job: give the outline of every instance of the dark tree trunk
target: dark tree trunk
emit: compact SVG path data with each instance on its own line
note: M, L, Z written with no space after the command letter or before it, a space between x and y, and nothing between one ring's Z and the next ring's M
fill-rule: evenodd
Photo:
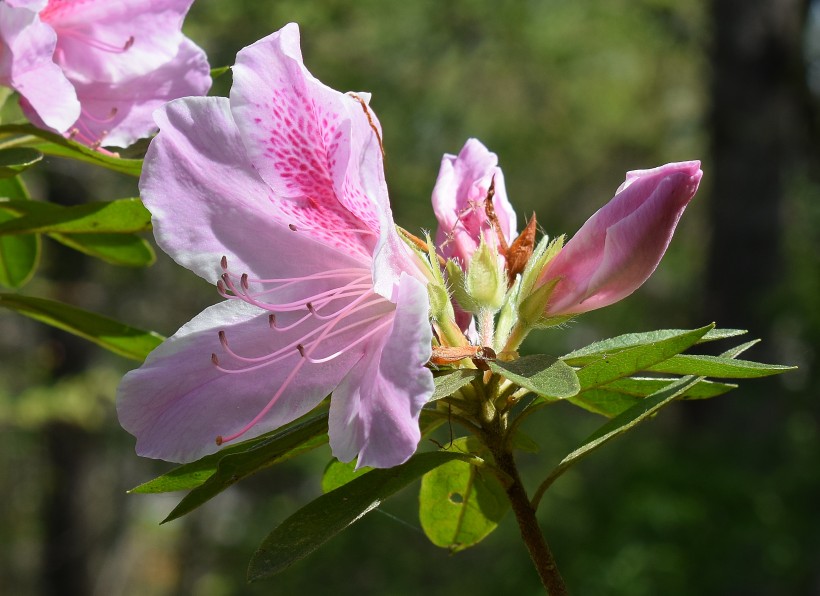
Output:
M748 328L758 336L767 333L769 325L761 300L781 279L782 206L786 176L803 166L809 147L811 114L802 47L809 0L712 0L714 26L711 129L712 171L706 173L712 190L711 211L712 234L707 275L707 291L704 307L706 315L721 326Z

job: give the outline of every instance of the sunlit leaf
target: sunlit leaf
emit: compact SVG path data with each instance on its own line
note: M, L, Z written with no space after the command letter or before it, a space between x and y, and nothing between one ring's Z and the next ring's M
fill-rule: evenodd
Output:
M695 375L722 378L756 378L778 374L797 367L767 364L744 360L734 360L715 356L697 355L678 355L649 368L650 371L670 374Z
M102 347L122 356L141 361L156 347L163 341L163 337L155 333L135 328L110 318L55 301L15 294L0 293L0 307L7 308L47 324L84 338Z
M216 463L216 470L200 485L187 494L163 521L163 523L176 519L194 510L240 480L283 461L327 443L327 413L287 428L247 448L220 457ZM187 475L188 471L176 473L175 480L178 485L181 477ZM201 474L201 469L195 471Z
M573 366L583 366L596 360L598 356L615 352L628 348L652 344L679 336L688 330L668 329L641 333L631 333L596 342L565 355L562 359ZM711 329L696 342L696 344L719 340L733 337L748 333L744 330L730 329Z
M136 267L144 267L152 265L156 259L156 255L151 245L143 238L130 234L78 234L74 235L54 234L49 234L50 238L73 249L114 265Z
M594 388L624 377L633 375L665 360L687 349L699 341L714 326L710 325L702 328L690 331L681 331L670 335L660 340L650 343L643 343L609 354L598 355L594 360L584 366L577 372L582 390Z
M43 153L77 160L101 166L114 171L139 177L142 167L142 160L120 158L113 154L96 150L52 132L46 131L29 124L7 124L0 126L0 134L12 134L27 135L33 137L27 145L35 148Z
M495 475L487 468L481 468L464 460L452 460L426 473L422 478L419 500L419 512L422 528L433 544L456 552L476 545L494 530L510 506L505 490ZM463 438L455 440L449 448L456 451L471 452L480 452L482 447L475 438Z
M42 153L35 149L27 147L12 147L14 148L0 149L0 178L6 178L13 177L40 161L43 157Z
M321 484L323 494L336 489L366 473L373 469L368 467L363 467L357 470L355 460L345 463L341 462L336 459L334 459L329 462L324 471Z
M151 230L151 215L139 199L133 198L106 202L94 202L68 207L46 202L34 201L9 201L0 203L0 209L17 213L19 217L0 224L0 235L54 232L66 234L111 234L144 232Z
M332 491L321 496L289 517L267 536L251 560L248 571L248 581L255 581L272 576L312 553L322 545L380 505L383 501L427 472L452 460L470 458L460 453L441 451L437 452L416 454L407 463L391 468L373 470Z
M563 399L577 394L580 388L579 380L574 369L561 360L547 355L537 354L510 361L487 361L491 370L519 386L549 400Z

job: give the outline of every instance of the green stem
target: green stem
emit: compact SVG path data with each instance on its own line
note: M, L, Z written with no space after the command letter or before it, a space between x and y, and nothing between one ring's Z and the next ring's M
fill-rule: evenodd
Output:
M539 527L534 508L531 504L520 476L512 452L507 446L499 426L494 425L490 428L485 427L487 444L494 458L496 467L508 477L502 480L518 524L521 535L548 596L567 596L568 592L553 555Z

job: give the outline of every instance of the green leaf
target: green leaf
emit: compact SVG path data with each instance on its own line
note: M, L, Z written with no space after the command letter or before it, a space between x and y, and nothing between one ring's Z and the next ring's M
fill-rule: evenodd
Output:
M316 410L286 426L251 439L224 447L217 452L195 461L177 466L168 472L128 491L135 494L152 494L194 489L202 485L216 472L219 462L227 456L246 452L263 444L268 444L282 440L289 442L293 440L294 433L301 433L301 437L305 441L324 434L327 428L327 405L323 403Z
M596 342L565 355L561 358L572 366L583 366L595 361L602 355L620 351L624 349L651 344L679 336L688 330L672 329L640 333L631 333ZM747 333L743 330L731 329L711 329L695 343L701 343L734 337Z
M345 463L341 462L334 458L329 462L324 471L321 484L323 494L327 493L348 483L373 469L369 467L363 467L357 470L356 467L356 460Z
M523 357L509 362L497 360L487 362L491 370L519 386L549 400L563 399L577 394L580 388L578 377L574 369L561 360L547 355L540 354Z
M142 168L142 160L134 159L121 159L114 154L104 153L63 137L58 134L43 130L29 124L8 124L0 126L0 134L13 134L28 135L36 138L31 142L27 143L28 146L33 147L46 154L69 158L101 166L114 171L134 176L139 176Z
M75 235L49 234L52 239L73 249L111 264L120 266L143 267L152 265L156 259L156 255L150 244L142 238L131 234L79 234Z
M454 369L434 376L435 389L429 401L433 401L448 397L480 376L480 371L473 369Z
M422 529L434 545L457 552L476 545L494 530L510 506L505 490L495 475L486 468L481 468L464 460L452 460L428 472L423 476L419 495L420 507L419 512ZM461 438L453 442L452 449L465 452L480 451L482 447L475 438Z
M39 263L41 244L40 236L35 235L16 237L0 237L0 285L11 288L19 288L26 284L34 274ZM0 197L8 197L12 199L24 201L30 197L22 181L18 176L11 178L0 178ZM12 215L0 209L0 223L13 219Z
M618 380L598 388L585 391L569 399L570 402L591 412L612 418L627 410L648 395L661 390L679 379L631 377ZM707 381L701 381L688 389L680 395L680 399L705 399L721 395L737 387L737 385Z
M611 440L632 429L642 422L652 417L662 408L670 404L699 382L703 381L703 377L688 376L677 380L660 390L648 396L600 427L591 435L576 449L569 454L553 469L545 480L540 484L533 497L532 503L535 508L543 495L553 482L575 463ZM721 358L733 358L749 346L745 344L722 353Z
M272 576L314 552L319 547L376 508L386 499L424 474L455 459L469 459L465 454L440 451L415 454L409 461L397 467L373 470L330 492L319 497L289 517L267 536L251 560L248 571L248 581L255 581Z
M0 307L8 308L19 313L89 340L119 355L141 361L156 347L165 339L158 334L131 327L113 319L58 302L45 299L12 294L0 293Z
M690 331L680 331L652 343L643 343L609 354L598 355L592 362L582 367L577 373L582 391L603 385L620 378L630 376L640 371L645 370L687 349L699 341L712 329L713 324L702 328Z
M327 443L327 414L323 414L295 426L291 426L272 436L238 452L231 452L218 459L215 472L183 498L162 523L174 520L194 510L240 480L283 461Z
M793 366L774 365L742 360L736 360L714 356L698 355L678 355L649 368L649 371L672 374L695 375L722 378L755 378L778 374L797 368Z
M0 149L0 178L7 178L14 177L31 166L43 159L43 154L35 149L27 147L12 147L14 148Z
M94 202L68 207L46 202L32 201L7 201L0 203L0 208L22 216L0 224L0 235L13 234L24 234L52 232L68 234L115 234L151 231L151 215L139 199L130 198L107 202Z

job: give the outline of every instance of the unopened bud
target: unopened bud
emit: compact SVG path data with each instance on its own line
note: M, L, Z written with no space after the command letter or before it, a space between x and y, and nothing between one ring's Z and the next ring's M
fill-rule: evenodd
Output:
M504 265L504 261L495 249L491 248L483 240L472 256L468 269L464 285L467 293L477 307L497 311L503 304L507 289L507 280Z

